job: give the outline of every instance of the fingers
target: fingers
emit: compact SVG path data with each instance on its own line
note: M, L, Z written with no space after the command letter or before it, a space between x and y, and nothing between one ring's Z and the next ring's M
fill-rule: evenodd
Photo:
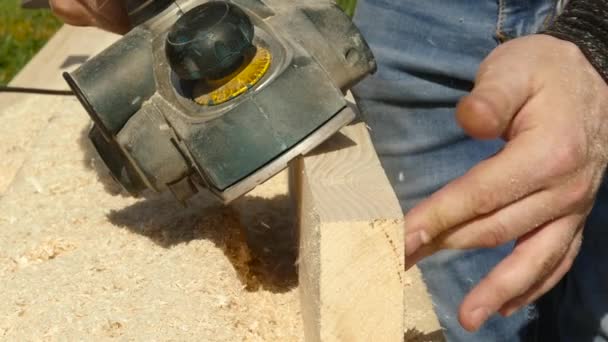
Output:
M574 239L570 245L566 254L564 257L552 273L529 290L523 295L508 302L499 310L500 314L507 317L526 305L531 304L555 286L565 275L570 269L580 249L583 235L583 227L581 226L576 234Z
M473 89L470 94L462 98L457 107L456 117L462 128L473 137L481 139L492 139L501 136L505 131L513 118L519 110L533 94L532 80L530 78L531 73L521 69L526 68L527 64L519 62L516 66L514 62L520 60L504 54L498 49L488 57L481 66Z
M86 7L94 14L96 22L95 25L116 33L126 33L130 27L129 20L125 5L125 1L117 0L78 0L83 2Z
M513 240L527 233L552 220L569 205L560 197L549 191L541 190L519 200L495 212L470 221L447 231L435 238L433 242L424 245L417 251L406 248L406 270L423 258L442 249L457 249L490 248L496 247ZM554 204L548 207L546 203ZM408 242L406 237L406 247Z
M73 0L50 0L49 4L51 8L55 15L56 15L67 24L77 26L86 26L93 25L95 21L88 9L84 6L79 1Z
M514 240L543 225L553 220L566 210L571 205L561 196L557 195L554 191L540 190L490 214L468 222L444 234L439 238L440 248L449 249L492 248Z
M407 247L411 242L407 240L416 234L410 234L406 237L406 257L405 270L409 269L423 258L443 249L460 249L491 248L496 247L516 239L553 220L565 211L577 210L577 199L584 195L578 194L572 196L560 191L540 190L501 209L492 213L467 222L443 233L430 242L422 246L417 251Z
M406 271L418 263L422 259L427 257L440 250L439 246L435 244L428 244L417 250L409 253L406 246L405 266ZM407 237L406 238L406 245L407 247Z
M460 308L459 319L463 327L470 331L475 331L493 314L510 301L523 295L553 271L566 254L584 217L580 215L572 215L556 220L545 226L528 234L517 244L512 253L496 266L465 298Z
M522 134L518 138L507 144L504 150L489 159L478 164L463 176L449 184L418 205L405 215L406 239L406 253L410 255L442 233L480 216L489 214L526 196L541 189L546 181L543 172L520 165L537 165L539 160L544 160L546 148L538 144L535 137Z
M117 33L126 33L129 28L129 20L124 6L124 2L119 0L50 0L50 6L54 13L67 24L78 26L95 26Z

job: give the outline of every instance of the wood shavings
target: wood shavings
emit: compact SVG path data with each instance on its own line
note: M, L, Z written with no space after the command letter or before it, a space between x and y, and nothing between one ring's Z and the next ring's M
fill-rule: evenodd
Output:
M25 264L33 262L41 262L51 260L66 252L72 251L76 249L76 245L64 240L58 239L54 239L45 242L36 247L29 251L19 258L19 261L25 260Z
M69 340L118 338L128 340L168 339L222 341L301 341L302 335L297 292L295 286L281 287L269 280L273 276L258 270L258 253L268 242L254 241L254 251L250 251L249 231L256 224L242 218L244 212L262 213L284 205L287 198L275 187L257 189L258 197L248 197L233 208L224 208L200 196L189 208L181 208L170 196L141 200L109 194L104 185L96 181L96 173L87 162L62 161L51 167L48 159L58 160L56 155L79 155L85 145L72 145L79 134L86 134L86 115L58 117L49 128L44 140L63 134L72 135L74 140L52 146L42 142L36 155L30 158L8 193L0 201L0 252L0 271L9 267L20 271L11 273L0 282L0 302L10 298L23 298L24 308L15 305L0 306L0 317L11 317L2 323L6 340L27 340L64 338ZM263 221L272 228L259 227L271 232L283 227L273 217L281 217L281 211ZM34 176L46 193L33 195L32 186L25 178ZM257 278L264 286L251 286L252 290L242 288ZM35 267L20 267L17 259L21 259L22 265ZM80 122L76 129L71 121ZM45 284L42 292L37 284Z
M27 177L29 178L26 178L28 182L33 187L35 192L38 193L43 193L44 191L44 190L41 185L36 178L32 177Z
M123 333L123 326L124 325L119 322L115 321L108 321L103 327L102 329L106 334L109 337L113 338L121 336Z

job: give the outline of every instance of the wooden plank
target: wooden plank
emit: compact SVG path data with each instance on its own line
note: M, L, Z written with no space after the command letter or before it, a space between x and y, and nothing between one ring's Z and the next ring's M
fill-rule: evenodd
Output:
M292 167L293 189L297 196L300 231L299 277L302 309L307 341L398 341L403 339L404 291L404 232L400 207L380 164L372 145L365 124L359 123L342 129L341 133L305 157L298 160Z
M444 337L419 270L415 267L404 273L404 230L400 206L374 150L365 124L359 123L348 127L308 155L294 162L290 170L290 190L297 203L300 237L299 276L300 296L306 341L443 341Z
M40 87L50 89L69 89L61 74L64 71L72 70L89 57L96 54L116 40L119 36L93 28L77 28L69 26L63 26L28 64L10 82L10 86L33 87ZM42 109L52 106L56 101L54 96L45 96L26 94L0 93L0 102L0 153L3 157L0 161L0 197L13 180L18 171L29 154L38 136L47 126L52 114L52 109L31 111L30 108L37 106Z

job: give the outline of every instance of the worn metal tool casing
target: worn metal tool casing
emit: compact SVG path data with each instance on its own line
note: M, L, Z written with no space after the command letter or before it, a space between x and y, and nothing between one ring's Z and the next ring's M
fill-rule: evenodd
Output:
M273 57L270 69L261 81L244 94L218 106L201 106L191 100L192 85L179 79L169 66L164 47L167 32L180 15L207 0L174 1L156 1L153 10L143 5L131 9L131 17L138 25L120 40L65 77L95 122L89 136L116 180L134 195L147 188L157 191L169 189L181 200L188 198L201 186L210 190L222 200L228 202L247 192L285 167L288 161L317 145L355 118L343 97L347 90L376 68L371 51L350 19L334 4L326 1L230 0L247 13L255 27L254 43L269 49Z

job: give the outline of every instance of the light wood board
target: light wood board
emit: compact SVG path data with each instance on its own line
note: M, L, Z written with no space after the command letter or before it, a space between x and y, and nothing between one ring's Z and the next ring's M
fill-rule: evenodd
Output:
M400 206L377 157L364 123L359 123L345 128L336 136L292 165L292 191L297 197L300 237L299 272L300 293L306 340L311 341L399 341L404 339L404 330L418 329L411 325L410 319L414 313L407 310L405 296L419 296L426 300L423 310L431 313L425 319L430 319L432 328L439 329L423 285L418 281L420 291L405 293L408 287L412 285L411 276L419 280L419 274L409 273L407 277L404 271L404 230Z

